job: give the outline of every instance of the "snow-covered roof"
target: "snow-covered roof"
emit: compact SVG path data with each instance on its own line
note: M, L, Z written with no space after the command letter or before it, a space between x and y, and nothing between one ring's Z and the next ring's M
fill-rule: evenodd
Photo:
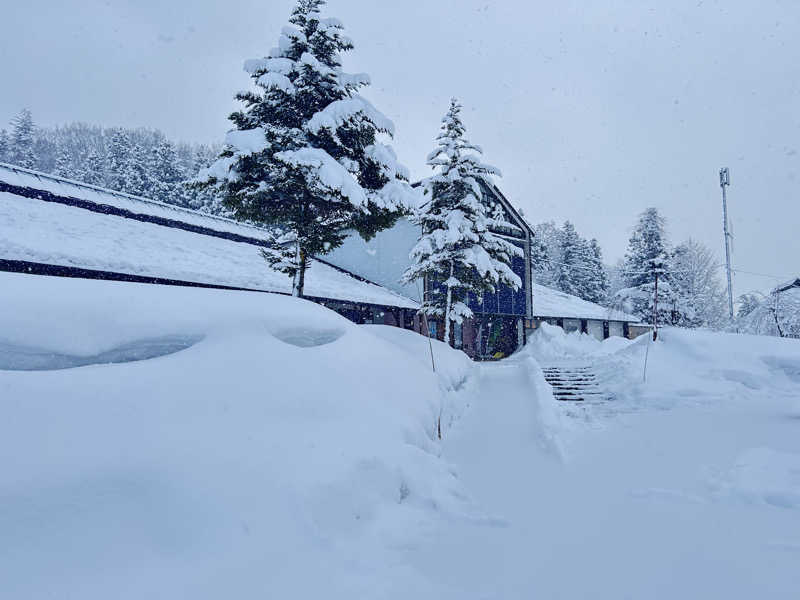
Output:
M11 186L34 189L61 197L87 201L154 217L180 221L189 224L237 234L258 239L266 239L267 233L263 228L173 205L96 186L31 170L8 164L0 163L0 182Z
M584 300L578 297L549 288L533 282L532 286L533 298L533 316L539 318L559 318L635 322L641 320L636 317L595 303Z
M0 191L0 259L24 261L210 284L286 293L291 292L291 282L286 275L270 269L260 254L256 241L265 237L264 230L192 211L23 170L1 166L0 183L72 198L81 198L92 203L89 209L54 201L47 202L10 191ZM406 308L418 308L418 303L379 285L362 280L325 263L313 260L306 279L306 296ZM102 209L107 206L124 208L135 215L150 215L190 224L206 231L232 234L254 241L249 243L167 226L117 214L103 214Z

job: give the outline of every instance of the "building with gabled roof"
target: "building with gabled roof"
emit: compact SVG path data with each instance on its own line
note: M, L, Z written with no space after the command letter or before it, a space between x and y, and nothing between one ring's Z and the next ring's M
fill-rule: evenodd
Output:
M259 252L267 243L269 232L264 228L9 165L0 164L0 270L46 275L290 294L292 284L287 276L268 267ZM454 344L478 360L511 354L545 320L568 331L579 330L602 339L614 335L627 335L636 318L534 283L531 262L532 229L494 183L482 182L484 197L500 206L512 227L493 231L523 249L523 257L515 257L512 267L524 284L518 291L501 284L494 293L467 299L475 317L454 328ZM432 320L425 328L417 313L424 290L414 284L406 285L399 282L410 262L409 253L419 237L419 228L403 218L393 227L380 233L367 242L355 233L323 260L314 258L306 277L306 299L322 304L355 322L394 325L441 337L443 327Z
M261 257L260 249L267 245L268 232L262 228L207 214L0 163L0 270L48 275L176 285L246 290L284 294L291 294L291 282L285 275L271 269ZM324 304L355 321L410 325L418 308L418 302L325 261L315 259L310 266L306 282L307 299Z
M532 279L531 246L534 234L527 222L494 183L481 182L484 198L501 206L505 213L506 221L514 225L514 229L492 231L524 249L524 257L514 257L512 267L523 283L523 287L516 291L505 285L498 285L495 294L485 294L480 299L471 294L468 304L475 316L460 326L453 327L453 343L474 358L486 359L508 354L526 342L526 337L544 321L563 327L566 331L582 331L601 339L614 335L627 336L632 332L630 325L639 321L636 317L536 284ZM331 262L370 279L392 290L420 301L424 292L422 285L402 284L400 280L410 263L409 255L420 235L419 227L402 218L393 228L379 232L371 241L366 241L353 232L343 245L325 258ZM443 327L432 319L429 323L430 334L441 339Z

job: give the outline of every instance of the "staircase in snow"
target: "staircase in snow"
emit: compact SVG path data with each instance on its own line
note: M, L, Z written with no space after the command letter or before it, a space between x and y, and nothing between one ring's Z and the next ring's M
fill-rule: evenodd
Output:
M597 376L591 367L571 365L545 366L543 370L545 379L552 386L555 399L561 401L586 402L600 402L611 400L612 396L602 390L597 381Z

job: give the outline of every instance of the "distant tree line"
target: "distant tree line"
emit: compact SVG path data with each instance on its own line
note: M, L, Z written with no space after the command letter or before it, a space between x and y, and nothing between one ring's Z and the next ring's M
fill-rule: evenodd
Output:
M666 221L655 208L649 208L640 215L630 238L625 257L612 267L604 264L602 251L597 240L582 237L568 220L560 227L551 221L532 225L534 236L532 252L533 276L535 282L589 301L629 312L647 323L653 323L656 309L659 324L694 328L698 327L721 328L727 324L724 289L720 277L720 266L712 251L696 240L689 239L672 247L666 233ZM655 296L656 278L658 278L658 305Z
M219 148L203 144L173 143L160 131L153 129L108 128L84 123L75 123L54 127L36 127L30 110L24 109L11 121L9 130L0 129L0 161L82 182L160 201L216 214L224 210L213 194L208 191L186 185L200 170L209 166L219 152Z
M567 221L560 227L551 221L531 226L534 232L532 253L533 277L536 282L595 303L605 304L608 296L609 282L607 269L603 262L602 251L596 239L587 239L582 237L571 222Z
M724 289L720 277L720 266L712 251L698 241L691 239L674 246L670 244L666 232L666 219L654 208L648 208L639 217L629 241L626 255L615 268L615 288L609 298L609 305L624 309L652 325L657 318L659 324L693 328L704 327L722 329L727 323Z

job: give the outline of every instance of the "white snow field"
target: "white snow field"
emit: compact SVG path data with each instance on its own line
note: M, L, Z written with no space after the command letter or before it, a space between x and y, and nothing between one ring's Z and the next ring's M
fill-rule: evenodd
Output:
M800 344L793 340L664 329L659 343L613 339L603 342L543 325L525 349L504 362L480 365L433 341L438 376L431 373L428 340L411 332L379 326L356 326L318 305L284 296L0 274L0 344L15 360L0 362L0 583L3 598L434 598L438 599L619 598L792 598L800 585ZM590 367L613 400L595 403L555 403L540 367ZM37 370L22 370L20 355L36 363ZM444 440L438 441L434 428L441 414ZM642 383L645 353L648 360L647 383Z

